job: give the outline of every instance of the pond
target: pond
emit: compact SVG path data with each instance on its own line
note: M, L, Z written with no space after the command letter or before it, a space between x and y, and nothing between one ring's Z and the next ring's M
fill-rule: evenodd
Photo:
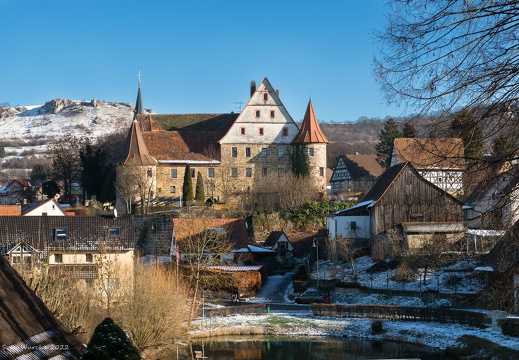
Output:
M448 360L443 351L423 346L405 343L382 341L322 338L314 339L307 339L251 337L247 338L227 337L225 338L209 339L202 342L196 342L191 346L194 351L203 351L206 358L210 360L272 360L276 359L291 360L320 360L369 359L410 359L433 360Z

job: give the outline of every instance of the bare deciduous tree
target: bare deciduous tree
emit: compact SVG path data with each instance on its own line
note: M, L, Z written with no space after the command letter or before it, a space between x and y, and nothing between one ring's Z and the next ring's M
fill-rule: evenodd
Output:
M52 154L52 170L55 179L63 182L64 194L65 201L71 201L70 197L72 190L72 182L81 170L80 150L89 142L89 138L80 138L70 135L66 135L53 144L50 150Z
M221 276L216 272L210 272L204 271L208 266L217 265L231 261L233 257L231 251L234 245L228 234L228 229L225 220L219 219L201 219L189 218L187 219L180 219L174 222L174 229L176 245L180 250L183 268L187 270L193 292L193 298L191 310L191 319L193 318L198 298L201 290L208 288L217 288L220 284Z

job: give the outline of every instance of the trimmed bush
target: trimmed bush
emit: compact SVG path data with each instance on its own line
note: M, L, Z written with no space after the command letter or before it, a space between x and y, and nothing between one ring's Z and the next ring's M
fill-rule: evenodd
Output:
M126 334L111 318L107 317L97 326L87 347L87 350L81 359L84 360L110 360L115 359L140 360L141 358L139 353Z

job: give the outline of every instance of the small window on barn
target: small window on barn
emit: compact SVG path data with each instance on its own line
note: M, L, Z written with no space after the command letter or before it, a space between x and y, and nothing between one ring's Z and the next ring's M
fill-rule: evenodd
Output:
M93 254L89 253L88 253L86 254L85 255L85 262L88 263L93 263Z
M148 177L152 177L153 175L153 173L152 168L148 168L147 171L147 175Z
M195 178L196 174L195 169L193 168L189 169L191 170L191 177L194 178Z
M108 234L111 236L118 236L120 233L120 229L117 227L112 227L108 229Z
M271 119L275 118L275 110L270 110L270 117Z
M62 227L60 227L54 229L54 240L57 241L66 241L67 239L67 229Z
M282 130L282 136L286 137L287 135L288 137L288 128L284 127Z
M357 225L356 221L351 221L350 225L350 229L353 230L357 230Z
M250 147L246 147L245 150L245 156L247 157L251 157L251 149Z
M208 168L208 177L210 178L214 178L215 174L215 169L213 168Z
M255 118L260 118L261 112L260 110L255 110Z
M177 178L178 175L177 170L178 169L171 169L170 173L170 177L173 178Z
M268 100L268 93L263 93L263 100L266 101Z
M240 128L239 132L240 130L240 135L244 135L246 134L246 130L245 127L240 127Z
M267 148L262 148L261 151L261 156L262 158L266 158L267 156Z
M238 155L238 151L237 147L232 147L232 157L236 158Z
M176 186L170 186L170 193L176 193Z
M57 263L62 263L63 261L63 259L62 254L54 254L54 262Z
M310 156L314 156L314 148L310 148L308 149L309 155Z
M284 156L284 149L282 148L278 148L278 157L281 158Z
M325 172L324 167L320 167L319 169L321 178L322 177L325 176Z
M261 126L258 130L258 134L261 136L265 135L264 134L264 128L262 127Z

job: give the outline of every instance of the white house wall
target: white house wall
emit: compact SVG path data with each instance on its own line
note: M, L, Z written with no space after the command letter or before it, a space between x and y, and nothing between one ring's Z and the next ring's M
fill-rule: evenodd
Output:
M329 234L330 238L335 239L339 237L347 238L352 239L370 239L370 216L337 216L335 217L327 217L327 227ZM355 223L356 229L352 229L352 225L353 221Z
M299 130L297 126L272 87L266 78L259 86L251 98L225 136L220 140L220 144L252 144L256 143L273 144L271 143L289 145L297 134ZM288 132L287 137L282 135L283 128L286 128ZM264 134L259 136L259 128L263 128ZM267 100L264 100L264 94L267 94ZM259 111L259 117L256 116L256 111ZM271 118L271 111L275 113ZM245 133L243 134L242 127Z

